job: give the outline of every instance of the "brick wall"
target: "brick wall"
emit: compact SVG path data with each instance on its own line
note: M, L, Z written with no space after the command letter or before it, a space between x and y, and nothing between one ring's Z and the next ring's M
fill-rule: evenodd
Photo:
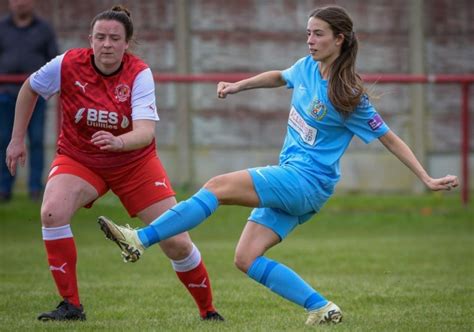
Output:
M188 52L191 73L222 72L254 72L286 68L307 53L305 28L309 11L319 5L321 1L299 0L193 0L187 2L189 18ZM291 93L285 89L247 91L222 101L215 98L215 84L191 84L189 102L192 119L193 184L200 185L210 176L233 170L276 162L285 131ZM410 0L381 0L359 1L347 0L324 2L340 4L351 13L360 42L358 69L360 73L410 73L409 20ZM474 7L470 0L424 0L423 5L424 45L426 73L474 73ZM417 135L426 135L427 167L432 174L438 176L448 172L460 174L459 157L460 135L460 87L456 85L426 85L425 89L426 109L426 131ZM175 39L175 25L176 1L122 1L132 11L137 41L133 51L145 59L155 73L177 71ZM415 178L377 142L368 146L355 139L342 162L343 175L339 190L403 191L411 188ZM114 1L96 1L42 0L37 2L40 14L54 24L57 33L61 50L88 45L89 24L95 14L112 6ZM177 136L182 134L176 124L176 107L178 98L188 98L177 94L175 84L158 84L157 91L161 121L157 128L158 148L172 179L177 179ZM410 103L410 85L376 84L374 93L381 97L373 102L392 129L410 144L413 139ZM470 146L472 152L474 145L473 86L470 90L471 126ZM54 100L50 105L50 133L55 133ZM50 134L48 155L52 157L55 137ZM7 2L1 2L0 11L5 12ZM474 170L474 158L471 152L471 175Z

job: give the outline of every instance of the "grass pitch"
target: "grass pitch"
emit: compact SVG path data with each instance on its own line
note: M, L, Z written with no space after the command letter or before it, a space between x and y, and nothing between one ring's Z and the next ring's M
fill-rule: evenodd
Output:
M250 209L237 207L222 207L205 223L191 232L193 240L200 249L209 271L214 292L215 305L226 319L224 323L201 322L193 301L176 277L169 262L157 247L151 249L135 264L123 264L117 246L105 239L96 222L97 215L107 215L117 222L140 226L139 220L129 220L116 198L110 195L100 200L89 210L82 209L75 217L72 225L78 251L78 275L81 298L87 312L87 322L45 323L35 320L38 313L51 310L60 301L49 271L41 235L38 204L30 203L26 197L19 197L9 204L0 206L0 331L38 331L61 330L90 331L289 331L321 329L304 326L306 315L301 308L279 297L248 278L233 267L233 252ZM291 267L326 297L339 305L344 313L343 324L322 328L337 331L474 331L474 206L462 207L458 195L427 194L423 196L337 196L332 198L319 215L299 228L282 243L268 252L267 256Z

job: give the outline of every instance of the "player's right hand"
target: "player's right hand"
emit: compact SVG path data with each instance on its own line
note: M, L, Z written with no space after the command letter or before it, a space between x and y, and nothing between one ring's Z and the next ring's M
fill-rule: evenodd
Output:
M233 94L239 92L238 87L236 83L223 82L219 82L217 86L217 94L218 98L227 98L225 97L229 94Z
M5 161L9 171L12 176L15 176L18 163L19 162L22 167L24 167L26 158L26 147L24 141L11 140L6 150L6 159Z

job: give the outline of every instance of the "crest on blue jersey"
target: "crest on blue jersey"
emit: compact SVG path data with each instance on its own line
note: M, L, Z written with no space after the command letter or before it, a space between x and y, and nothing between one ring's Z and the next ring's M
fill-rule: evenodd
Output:
M315 98L312 102L310 106L310 115L314 118L319 121L321 121L327 113L327 108L325 104L321 101L320 100Z

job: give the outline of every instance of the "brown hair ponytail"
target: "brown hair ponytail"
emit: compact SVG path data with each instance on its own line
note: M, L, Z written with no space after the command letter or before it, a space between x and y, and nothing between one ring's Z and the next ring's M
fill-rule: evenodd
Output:
M355 65L358 49L358 42L357 37L353 29L353 24L352 20L348 14L342 7L334 6L329 6L314 10L309 16L323 20L329 24L335 36L341 34L345 37L341 49L341 53L331 66L329 77L328 95L331 102L339 112L347 115L354 111L357 106L360 102L361 98L365 91L361 77L355 72Z

